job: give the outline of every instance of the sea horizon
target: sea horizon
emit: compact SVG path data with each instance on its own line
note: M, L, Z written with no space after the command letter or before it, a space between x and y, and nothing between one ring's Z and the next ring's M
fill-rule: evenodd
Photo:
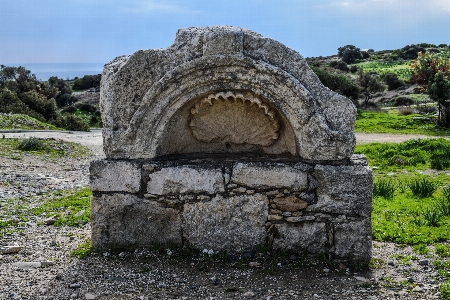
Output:
M103 70L104 63L15 63L11 64L2 64L8 66L12 66L17 67L22 66L31 71L31 73L35 75L37 79L43 81L47 81L50 77L55 76L59 78L66 79L73 79L76 77L80 78L86 75L92 75L101 74Z

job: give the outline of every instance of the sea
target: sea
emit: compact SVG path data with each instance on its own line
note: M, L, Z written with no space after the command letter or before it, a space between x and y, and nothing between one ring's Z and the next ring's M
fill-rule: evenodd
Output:
M17 63L15 64L3 64L6 66L12 66L17 67L22 66L31 71L32 74L35 74L36 78L42 81L47 81L50 77L55 76L59 78L66 79L73 79L77 77L80 78L86 75L92 75L101 74L105 63Z

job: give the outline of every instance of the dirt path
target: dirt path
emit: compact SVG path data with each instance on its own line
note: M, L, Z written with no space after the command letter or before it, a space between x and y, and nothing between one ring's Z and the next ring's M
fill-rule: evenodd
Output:
M25 138L33 136L41 138L56 138L64 141L77 142L89 148L94 156L104 157L103 148L102 132L101 129L94 129L89 132L67 131L18 131L14 132L8 131L0 131L0 134L4 134L6 138ZM375 142L379 142L383 143L388 142L394 142L399 143L410 139L427 138L439 138L431 136L412 134L395 134L373 133L355 133L357 142L357 144L365 144Z
M440 138L437 136L432 136L412 134L395 134L375 133L355 133L357 142L357 144L365 144L375 142L385 143L390 142L399 143L408 140L413 139L436 138ZM444 137L447 138L449 137Z

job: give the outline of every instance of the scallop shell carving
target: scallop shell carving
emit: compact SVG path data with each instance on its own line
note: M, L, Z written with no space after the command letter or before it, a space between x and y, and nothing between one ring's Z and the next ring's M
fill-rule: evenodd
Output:
M250 93L243 94L239 93L228 92L224 93L211 94L201 100L190 110L191 118L189 125L192 130L193 136L198 140L204 142L215 142L239 144L248 144L264 146L270 146L279 138L279 123L274 112L258 98Z

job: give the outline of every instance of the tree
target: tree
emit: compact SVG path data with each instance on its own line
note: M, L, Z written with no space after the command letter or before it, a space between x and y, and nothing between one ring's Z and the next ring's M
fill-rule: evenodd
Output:
M48 81L50 86L58 89L59 92L55 99L58 107L62 107L66 106L71 105L77 101L77 98L74 96L72 96L72 89L67 81L63 79L61 79L55 76L51 76Z
M358 79L359 83L362 88L362 92L364 95L364 103L366 107L373 93L380 92L385 90L385 86L378 80L378 74L373 72L364 73L363 68L360 68L358 72Z
M360 50L360 48L358 48L353 45L345 45L347 46L339 47L338 50L338 57L340 57L344 63L351 63L355 62L356 59L360 59L362 58L362 54Z
M435 76L439 71L443 73L445 78L450 81L450 61L446 57L433 53L425 53L421 52L415 60L410 64L412 76L411 75L411 80L421 86L424 90L428 90L430 85L433 84Z
M438 102L439 114L438 122L446 127L450 127L449 115L450 99L450 63L449 59L434 53L419 53L418 58L411 63L412 76L412 80L423 88L423 90L429 92L430 98ZM445 107L446 113L442 112L442 107Z

